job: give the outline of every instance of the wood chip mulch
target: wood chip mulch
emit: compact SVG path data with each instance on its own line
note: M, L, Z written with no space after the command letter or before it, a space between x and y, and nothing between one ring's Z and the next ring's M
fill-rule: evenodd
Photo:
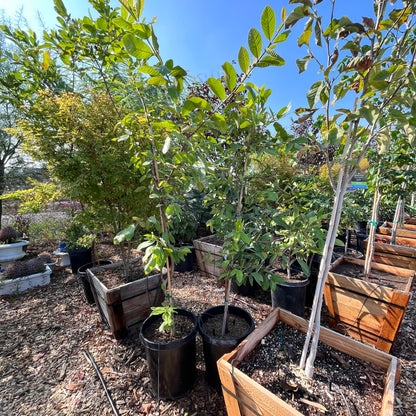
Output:
M102 322L97 307L86 302L81 284L68 268L56 267L48 286L33 289L18 295L0 297L0 415L34 415L38 416L75 415L96 415L105 416L114 414L98 376L86 355L87 350L98 366L120 415L151 415L226 416L226 411L222 395L210 388L204 380L204 366L202 354L202 346L198 337L197 380L193 389L186 397L175 401L158 401L152 393L144 350L137 335L117 342ZM396 387L395 415L416 415L416 310L414 296L410 302L392 353L401 359L402 367L401 377ZM222 282L200 276L199 272L176 274L173 284L173 291L176 305L188 308L197 314L212 306L222 304L224 291ZM232 302L248 310L258 324L271 312L271 306L268 300L238 296L243 302ZM103 258L117 259L113 253L105 252Z

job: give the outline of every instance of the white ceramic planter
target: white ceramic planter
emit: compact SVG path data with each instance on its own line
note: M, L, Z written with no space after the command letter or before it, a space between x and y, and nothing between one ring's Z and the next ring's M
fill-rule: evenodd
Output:
M46 266L46 271L44 272L9 280L0 280L0 295L9 295L15 293L19 293L34 287L46 285L50 283L50 279L51 271L49 267L50 266Z
M19 242L10 244L0 244L0 262L2 269L9 263L16 260L23 258L25 255L24 247L28 245L29 241L24 240Z

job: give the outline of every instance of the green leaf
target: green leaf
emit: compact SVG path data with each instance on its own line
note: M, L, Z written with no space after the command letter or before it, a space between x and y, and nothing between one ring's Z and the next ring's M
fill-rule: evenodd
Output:
M257 58L259 58L261 54L262 50L262 40L261 35L258 31L257 29L253 28L249 30L248 41L249 48L252 54Z
M268 40L271 40L273 36L276 29L276 19L274 10L269 6L267 5L263 11L262 15L261 16L261 24L263 32L265 36Z
M318 81L312 85L310 89L307 93L307 97L308 103L310 108L314 108L315 104L319 101L321 92L323 88L324 85L322 81Z
M176 66L171 70L170 75L171 75L176 78L186 77L187 73L183 68L179 66Z
M364 118L370 125L372 125L377 116L377 111L373 109L366 107L361 107L358 112L360 117Z
M302 45L309 45L309 43L310 37L312 33L312 29L310 28L306 30L299 36L297 43L300 48Z
M191 113L195 108L195 106L190 100L186 100L183 104L181 109L181 113L184 117Z
M225 83L230 91L233 91L236 85L237 77L237 76L236 72L234 68L229 62L225 62L222 66L222 67L224 71L224 75Z
M142 23L137 23L132 25L135 32L140 38L144 39L148 39L150 38L152 34L152 30L150 26Z
M63 17L67 16L67 11L62 0L54 0L54 6L55 10L59 15Z
M322 37L321 39L322 34L321 27L318 23L319 20L319 22L321 21L321 17L320 17L316 20L318 20L315 24L314 30L315 34L315 42L317 46L322 46Z
M281 43L282 42L286 41L290 33L290 31L289 30L280 34L274 39L273 44Z
M149 46L145 44L142 40L129 33L123 36L123 43L128 53L138 59L144 60L149 58L154 55Z
M144 0L136 0L135 3L136 10L137 16L138 20L139 19L143 11L144 4Z
M150 85L154 85L158 86L165 85L167 84L167 80L164 78L160 76L156 76L154 77L150 77L147 81L148 84Z
M118 27L127 31L131 31L132 29L132 25L120 16L117 16L117 17L113 19L113 23Z
M309 56L302 57L304 58L298 59L297 58L296 63L299 69L299 74L305 71L309 62L310 62L311 58L311 56L307 55Z
M298 6L288 15L285 21L285 26L286 28L290 28L295 25L298 21L305 17L309 16L310 14L309 10L307 6Z
M244 73L247 73L249 68L250 60L249 54L246 48L242 46L241 45L238 55L238 59L239 65L241 69Z
M211 89L214 94L221 100L225 100L226 96L225 89L223 85L220 80L216 79L217 78L210 77L207 81L207 83Z
M282 66L286 63L285 62L280 56L278 59L271 56L264 56L256 65L256 66L264 68L264 67L275 66Z
M224 134L227 133L227 124L225 118L221 115L217 113L214 113L212 117L212 119L219 131Z
M303 259L299 258L297 258L297 260L300 265L303 272L306 276L309 276L311 271L310 270L309 266L307 264Z
M179 100L180 95L176 88L174 86L170 85L168 88L168 94L173 101L176 102Z
M144 65L137 68L137 71L148 74L152 76L159 76L160 74L158 70L151 66L145 65Z
M124 241L130 241L134 236L135 231L136 227L133 223L126 228L120 231L114 238L114 244L118 244Z
M210 104L204 99L199 97L191 97L189 100L195 107L201 109L201 110L210 111L212 108Z

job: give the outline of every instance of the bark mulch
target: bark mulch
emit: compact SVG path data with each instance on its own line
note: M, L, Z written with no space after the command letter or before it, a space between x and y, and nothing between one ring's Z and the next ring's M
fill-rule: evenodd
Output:
M44 415L96 415L105 416L114 414L95 370L87 357L86 350L91 355L101 372L111 396L120 415L151 415L226 416L226 411L222 395L210 388L204 379L204 367L201 342L198 336L197 351L197 380L193 389L187 397L174 401L158 401L152 393L144 350L136 335L117 342L102 322L97 307L86 303L80 281L68 269L57 267L48 286L33 289L15 296L0 297L0 415ZM392 353L401 359L402 373L396 391L395 415L416 415L416 344L415 340L416 312L414 297L409 305ZM198 272L176 274L173 283L174 300L176 305L190 309L198 315L211 306L222 304L224 291L222 282L200 276ZM271 311L269 296L261 298L234 297L247 303L236 300L232 303L249 310L258 325ZM101 258L110 258L116 261L117 257L107 245L101 249Z

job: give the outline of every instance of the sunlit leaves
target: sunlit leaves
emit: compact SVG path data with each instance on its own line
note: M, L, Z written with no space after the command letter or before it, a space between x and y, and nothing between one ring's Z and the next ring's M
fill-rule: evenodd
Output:
M237 79L237 75L235 70L233 66L228 62L225 62L222 67L224 71L224 77L225 83L230 91L231 91L235 88Z
M49 51L44 51L43 54L43 58L42 67L45 71L49 68L50 64L50 55Z
M140 17L143 11L144 1L145 0L135 0L135 4L137 16L137 18L141 18Z
M307 68L307 66L311 59L313 59L309 55L304 57L300 59L298 59L297 58L296 63L299 69L299 73L300 73L304 72Z
M167 81L164 77L160 76L156 76L154 77L150 77L147 81L148 84L151 85L159 86L166 85L167 83Z
M249 30L248 41L249 48L252 54L257 58L259 58L261 54L262 50L262 39L261 35L258 31L257 29L253 28Z
M318 81L313 84L307 93L307 97L308 103L310 108L313 108L315 105L320 99L320 95L324 87L324 83L322 81Z
M207 83L211 89L214 94L221 100L225 100L226 95L225 91L225 87L223 85L220 80L216 79L217 78L210 77L207 81Z
M123 36L123 43L128 53L138 59L143 60L149 59L153 54L151 48L147 45L140 39L130 33L128 33Z
M247 73L249 68L250 63L250 59L249 54L246 48L242 46L241 45L238 55L238 59L239 65L241 69L244 73Z
M310 14L309 8L306 6L298 6L288 15L285 21L285 26L286 28L290 28L294 26L298 21L305 17L309 16Z
M123 242L124 241L131 241L134 236L135 231L136 227L133 223L126 228L120 231L114 238L114 244L119 244Z
M256 65L256 66L264 68L264 67L275 66L283 66L285 63L284 59L279 56L280 57L276 58L272 56L264 56Z
M64 17L67 16L67 11L64 4L62 0L54 0L54 6L55 10L59 15Z
M268 40L272 40L276 27L276 19L274 11L270 6L266 6L261 16L261 24L263 32L265 36Z

